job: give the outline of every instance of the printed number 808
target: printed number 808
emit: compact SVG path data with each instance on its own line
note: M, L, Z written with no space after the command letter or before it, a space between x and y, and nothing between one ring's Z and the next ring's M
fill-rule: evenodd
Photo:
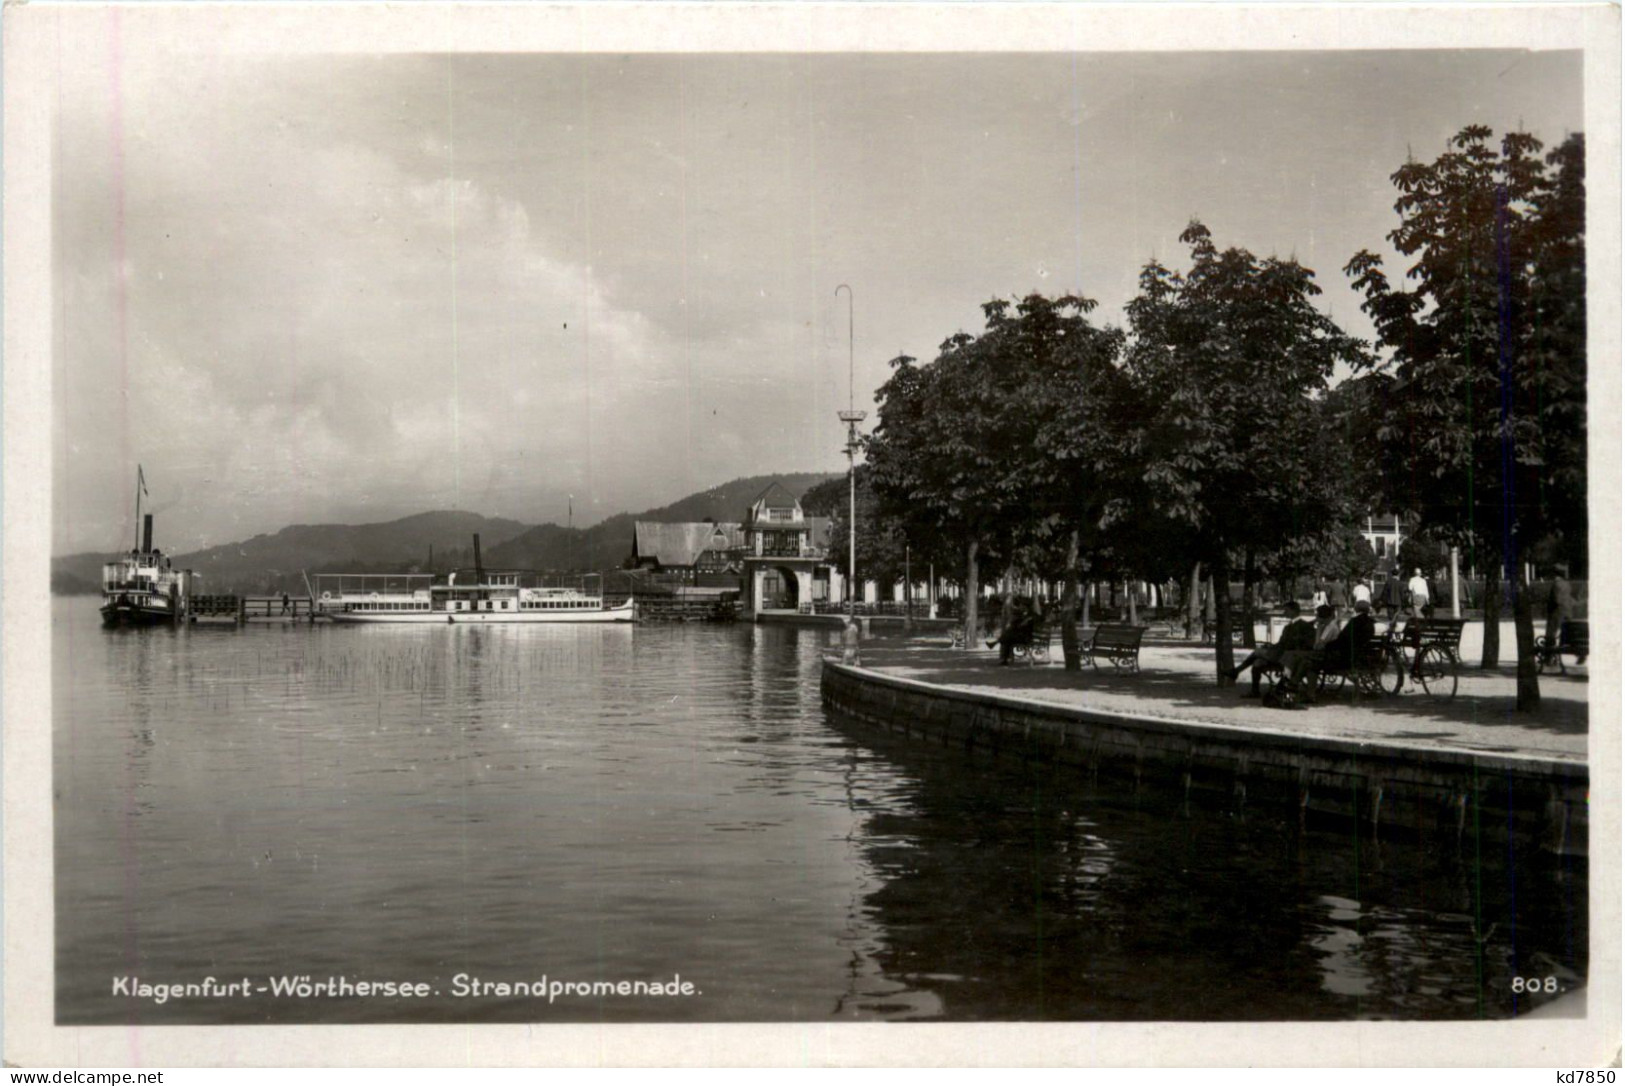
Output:
M1519 976L1512 979L1511 990L1515 993L1555 993L1559 991L1558 981L1555 976L1549 976L1542 978L1534 977L1526 978Z

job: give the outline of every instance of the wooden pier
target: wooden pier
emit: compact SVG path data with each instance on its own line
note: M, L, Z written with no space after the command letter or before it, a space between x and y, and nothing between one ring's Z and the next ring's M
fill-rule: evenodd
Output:
M313 622L319 614L312 600L306 597L288 596L285 604L282 596L201 595L190 598L187 619L192 622L244 624L274 622Z

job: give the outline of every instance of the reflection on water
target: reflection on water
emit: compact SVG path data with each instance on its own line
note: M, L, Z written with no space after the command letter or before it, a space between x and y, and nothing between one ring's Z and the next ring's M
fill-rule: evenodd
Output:
M1404 847L1310 832L1255 812L1191 811L1155 795L1114 794L1070 773L1008 765L886 739L825 717L817 698L819 635L773 628L461 626L102 631L86 600L59 600L54 622L58 1014L62 1023L465 1020L476 1021L1469 1017L1514 1014L1509 977L1539 970L1579 984L1586 956L1585 867L1523 856L1476 860L1471 848ZM437 994L423 999L139 999L113 994L113 978L133 975L153 984L290 975L427 982ZM495 981L689 979L699 991L690 998L584 996L549 1002L520 994L453 997L457 973Z
M884 974L936 992L947 1018L1187 1020L1505 1017L1532 1009L1534 1002L1513 993L1513 977L1554 976L1562 992L1583 984L1586 958L1585 862L1533 854L1478 854L1471 839L1404 844L1299 826L1296 813L1187 808L1184 796L1089 782L1087 773L975 759L835 723L862 739L864 755L902 772L895 795L874 796L859 840L878 882L865 901L882 943L876 953Z

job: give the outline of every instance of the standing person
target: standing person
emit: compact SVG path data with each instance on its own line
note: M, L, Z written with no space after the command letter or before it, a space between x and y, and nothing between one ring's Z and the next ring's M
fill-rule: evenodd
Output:
M1382 605L1391 624L1395 617L1404 607L1404 597L1402 585L1397 571L1386 578L1382 591Z
M860 663L859 654L859 629L855 619L851 614L844 617L842 636L842 663L856 666Z
M1355 582L1352 595L1354 605L1358 608L1359 604L1363 602L1369 607L1372 601L1371 587L1368 581L1363 578Z
M1547 643L1554 647L1561 644L1562 625L1573 617L1573 599L1571 587L1565 578L1554 568L1550 573L1546 604L1546 635ZM1583 664L1585 657L1580 655L1577 659L1577 664Z
M1413 570L1413 575L1408 585L1411 598L1411 606L1413 610L1419 613L1431 603L1430 587L1428 582L1422 575L1422 571L1418 568Z
M1348 606L1348 598L1345 584L1340 578L1330 582L1327 591L1327 603L1340 616Z
M1312 597L1312 606L1316 607L1317 613L1320 608L1329 604L1329 596L1325 582L1321 581L1317 585Z
M290 612L290 597L288 593L284 592L281 598L281 613L285 615Z

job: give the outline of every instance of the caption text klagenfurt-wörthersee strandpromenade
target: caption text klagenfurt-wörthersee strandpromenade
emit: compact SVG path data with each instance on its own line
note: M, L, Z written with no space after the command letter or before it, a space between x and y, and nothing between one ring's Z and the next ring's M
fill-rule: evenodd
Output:
M702 994L693 983L675 974L668 980L561 980L543 976L525 980L492 980L459 972L442 988L437 982L393 980L353 980L345 975L317 978L307 975L287 975L223 980L213 977L186 983L153 983L136 976L113 976L111 984L111 995L163 1004L172 1000L384 998L389 999L424 999L447 995L453 998L503 998L528 997L553 1002L559 998L690 997Z

